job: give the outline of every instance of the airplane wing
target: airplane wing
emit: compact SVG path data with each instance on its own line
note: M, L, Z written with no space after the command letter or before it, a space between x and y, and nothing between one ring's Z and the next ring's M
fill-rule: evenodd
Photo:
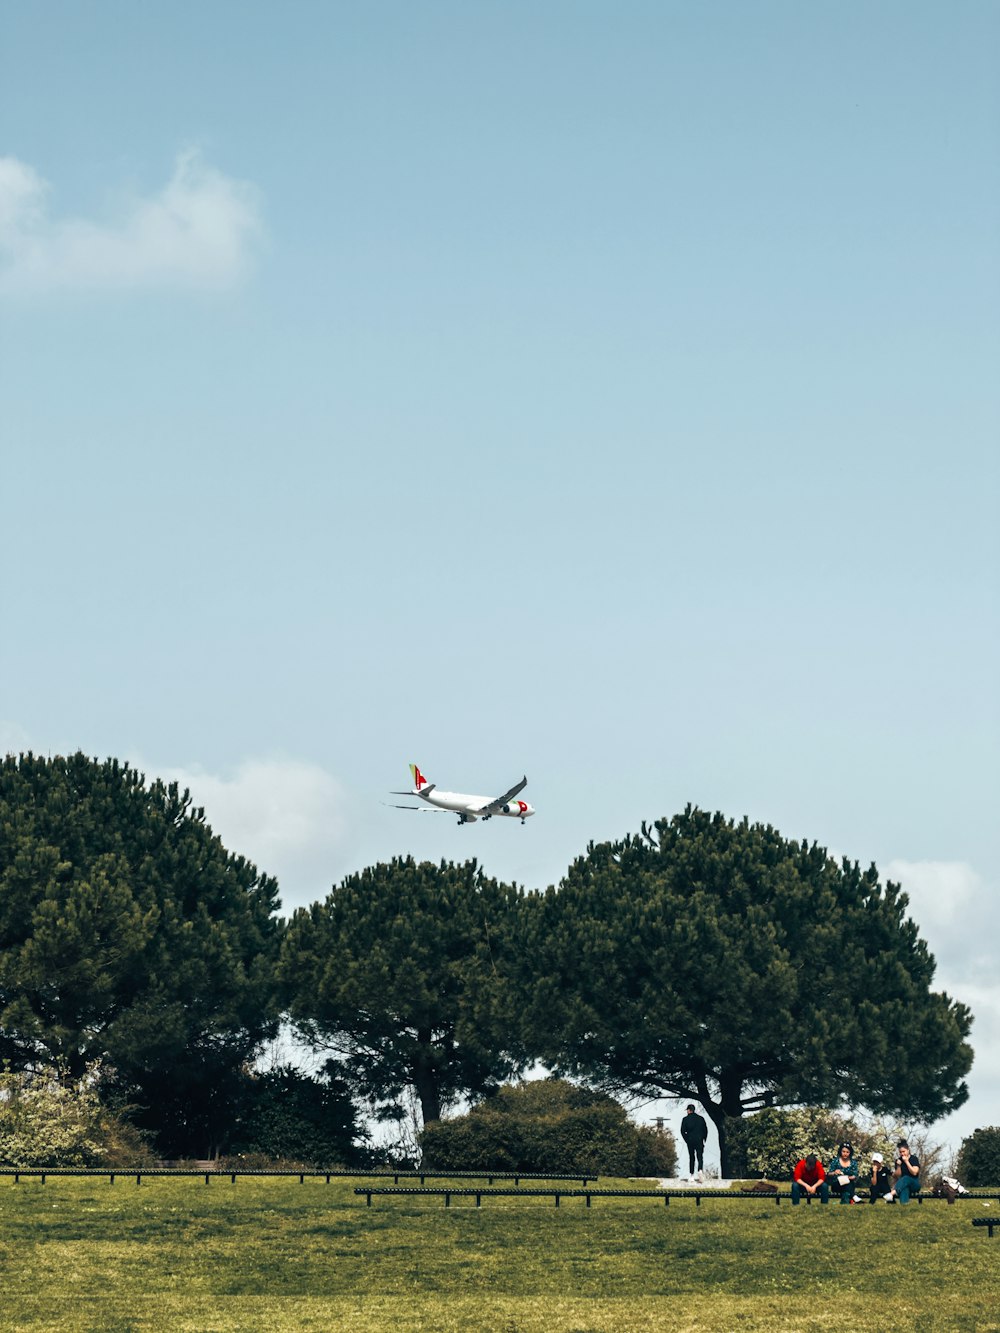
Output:
M498 797L483 807L477 812L480 817L495 814L509 801L521 792L527 784L527 779L524 775L521 780L503 795Z
M429 805L419 807L400 805L392 803L383 803L389 808L395 808L414 811L420 813L433 813L450 814L455 812L438 807L434 807Z

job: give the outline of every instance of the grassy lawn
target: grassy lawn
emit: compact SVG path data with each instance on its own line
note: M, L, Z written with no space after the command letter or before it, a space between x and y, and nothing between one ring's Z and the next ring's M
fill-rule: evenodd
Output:
M145 1179L140 1187L124 1176L113 1185L98 1179L0 1180L0 1248L4 1276L0 1328L22 1330L322 1330L464 1333L632 1333L639 1330L914 1329L1000 1330L1000 1238L971 1227L969 1219L998 1211L994 1202L857 1207L706 1201L596 1200L589 1211L582 1200L490 1199L458 1199L446 1211L442 1199L375 1198L370 1209L352 1193L354 1181L247 1180Z

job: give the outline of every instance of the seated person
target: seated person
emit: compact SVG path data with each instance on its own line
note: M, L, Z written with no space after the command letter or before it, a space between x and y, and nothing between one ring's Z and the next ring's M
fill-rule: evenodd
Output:
M889 1171L885 1165L883 1155L878 1152L872 1153L871 1169L869 1181L870 1187L869 1203L874 1204L880 1199L884 1199L891 1188L891 1179Z
M857 1165L853 1155L852 1145L847 1141L840 1145L837 1157L832 1160L826 1171L827 1177L832 1193L839 1196L840 1204L860 1202L855 1192L858 1172Z
M910 1197L920 1191L920 1181L919 1177L920 1161L910 1150L906 1139L901 1139L897 1145L897 1155L894 1165L894 1187L886 1197L889 1202L897 1201L903 1204L907 1203Z
M797 1205L803 1193L811 1197L819 1194L824 1205L828 1202L829 1192L824 1166L814 1153L810 1153L804 1158L799 1160L793 1171L792 1196L793 1205Z

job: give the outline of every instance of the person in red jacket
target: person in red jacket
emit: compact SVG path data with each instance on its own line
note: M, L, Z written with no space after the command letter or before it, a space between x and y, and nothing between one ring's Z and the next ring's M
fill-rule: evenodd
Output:
M798 1204L803 1193L813 1197L819 1194L822 1203L827 1204L829 1197L829 1190L824 1166L814 1153L810 1153L796 1164L793 1172L792 1201L794 1205Z

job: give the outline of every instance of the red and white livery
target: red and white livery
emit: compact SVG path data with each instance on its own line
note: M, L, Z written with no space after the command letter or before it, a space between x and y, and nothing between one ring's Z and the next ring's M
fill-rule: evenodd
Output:
M508 791L497 798L443 791L426 779L415 764L409 764L414 786L412 790L390 793L418 798L426 804L419 806L396 806L392 807L427 812L456 812L460 826L480 819L487 820L495 815L520 819L522 823L536 811L530 804L517 798L527 784L525 776Z

